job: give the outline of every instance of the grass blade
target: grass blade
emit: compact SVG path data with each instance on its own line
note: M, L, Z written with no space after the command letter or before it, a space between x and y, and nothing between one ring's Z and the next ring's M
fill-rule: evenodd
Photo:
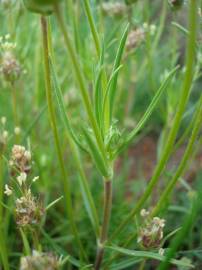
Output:
M157 253L146 251L140 251L130 250L114 246L107 246L106 248L116 251L128 256L132 256L138 258L143 258L152 259L160 261L164 261L166 257L161 255ZM169 261L171 263L178 266L182 266L189 267L193 268L193 265L182 261L180 260L173 259Z
M103 111L102 113L103 115L106 109L107 103L107 99L110 92L111 87L114 83L116 79L117 80L118 73L123 66L121 64L118 68L113 71L111 76L107 85L107 89L106 89L103 101L103 105L102 107Z
M120 153L123 149L124 150L127 145L132 142L132 141L140 130L141 130L151 115L157 104L163 92L166 88L168 85L168 84L175 74L179 66L177 66L169 73L167 77L163 82L159 89L157 91L151 102L143 116L140 120L135 128L127 137L123 144L121 145L116 154Z
M102 109L102 79L103 71L103 67L101 67L98 72L98 74L95 85L94 98L94 107L96 119L98 124L101 130L102 117L102 113L101 115Z
M63 99L62 92L59 85L54 67L50 58L49 58L51 69L52 80L54 89L57 99L57 101L61 117L63 121L64 125L74 141L82 150L86 151L86 150L80 142L76 135L75 134L72 128L68 117L65 109L65 105Z
M116 56L114 65L113 70L113 72L120 66L121 60L124 50L127 37L128 33L129 25L127 25L122 37L120 43ZM112 85L111 83L110 91L109 96L110 94L110 113L112 119L113 108L115 101L115 96L117 84L118 76L118 72L114 78Z

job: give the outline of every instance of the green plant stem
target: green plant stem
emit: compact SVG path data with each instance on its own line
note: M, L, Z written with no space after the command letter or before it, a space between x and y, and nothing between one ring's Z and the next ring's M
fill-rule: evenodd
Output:
M19 229L21 236L24 248L24 252L26 256L30 256L31 254L31 250L28 239L27 240L27 236L26 233L22 230L24 229L20 228Z
M101 233L100 240L98 244L96 259L95 264L95 270L99 270L101 266L104 255L104 247L108 237L108 231L111 213L112 203L112 181L107 179L105 180L104 181L104 206L103 217L103 221L101 229Z
M42 252L42 249L39 239L38 231L34 229L31 229L32 238L34 247L34 249L40 252Z
M77 13L76 14L75 16L75 12L78 10L74 10L77 8L77 5L76 0L74 4L73 1L74 0L69 0L67 1L68 11L68 17L69 15L71 25L73 30L74 36L74 43L77 53L79 50L79 46L80 48L79 43L80 45L78 30L78 25L77 20L79 17Z
M75 162L76 167L78 171L81 181L81 187L84 191L88 199L88 203L89 203L91 209L92 215L91 219L92 221L96 236L98 237L99 233L99 221L97 212L92 195L86 177L85 173L83 169L78 151L76 145L68 133L68 140Z
M197 0L191 0L189 8L189 24L190 34L188 38L187 50L186 61L186 69L184 82L182 86L182 90L177 111L175 117L172 127L168 136L167 142L166 144L160 160L156 167L153 175L144 193L140 199L137 203L136 206L129 214L126 218L115 231L110 238L113 239L117 236L130 221L140 210L149 197L158 181L161 174L164 169L167 162L172 152L172 148L174 144L180 125L184 110L186 106L189 96L191 88L193 76L193 72L195 53L195 46L197 23Z
M146 260L144 259L140 264L140 265L138 270L144 270L145 268Z
M14 84L15 83L11 83L11 89L12 103L13 115L14 125L17 126L18 126L19 122L18 116L17 103L17 95L16 88Z
M6 246L5 235L5 231L3 225L2 227L3 223L1 222L3 219L3 207L1 203L0 204L0 253L3 266L5 270L9 270L8 255ZM0 202L3 202L3 191L4 187L3 180L3 171L4 173L3 166L3 155L4 154L0 153Z
M43 38L44 63L45 73L46 91L46 95L48 107L50 122L53 134L58 158L62 175L63 184L65 200L67 209L66 208L70 224L71 229L76 241L80 251L81 256L84 258L86 257L85 252L81 243L76 226L74 218L70 188L70 183L69 178L67 175L64 163L58 132L56 121L55 110L53 105L52 96L51 74L50 71L49 56L48 35L47 22L46 18L42 16L41 18L41 22Z
M61 29L61 31L64 37L65 44L69 53L70 57L72 61L75 73L79 86L83 102L84 105L90 122L96 139L98 145L103 157L106 162L106 154L104 145L100 131L94 115L91 102L88 94L88 90L86 88L81 70L76 53L70 39L63 20L59 5L55 5L55 11L58 23Z
M199 132L201 127L202 115L202 97L201 95L200 101L197 112L195 120L193 124L193 129L189 142L182 159L178 168L175 174L168 184L166 188L163 192L159 199L157 204L154 208L151 214L153 216L155 216L160 210L164 205L165 202L173 190L178 180L185 170L187 165L188 165L188 161L190 161L191 156L193 152L194 146Z

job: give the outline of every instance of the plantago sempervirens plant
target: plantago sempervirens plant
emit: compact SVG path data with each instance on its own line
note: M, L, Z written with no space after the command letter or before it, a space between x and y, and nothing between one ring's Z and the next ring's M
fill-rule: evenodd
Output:
M154 36L156 41L161 33L155 25L143 24L142 28L129 32L130 25L126 26L119 43L112 68L106 68L105 59L106 49L102 42L93 17L90 2L85 0L82 3L92 36L96 53L96 70L94 80L90 83L93 93L90 92L84 70L85 65L81 65L78 55L80 52L78 48L72 41L70 28L63 16L62 8L66 1L46 0L24 0L24 4L29 10L41 14L41 20L45 89L50 123L60 168L62 182L69 225L74 239L73 244L77 245L79 257L82 266L89 262L77 226L77 220L74 214L74 206L68 169L65 163L62 141L57 123L57 115L54 101L58 102L57 107L65 129L65 135L77 170L83 201L97 241L97 252L93 269L98 270L104 265L104 251L119 236L133 219L137 215L141 212L142 218L146 218L142 222L142 227L138 233L138 241L142 248L147 250L160 248L163 237L163 232L165 221L157 215L161 208L157 205L151 215L147 217L141 210L153 192L161 177L172 153L184 113L192 88L194 63L196 47L197 0L190 0L189 11L189 26L187 38L187 53L185 66L184 81L181 86L181 91L179 95L179 101L172 125L169 130L167 139L162 151L161 157L157 163L153 174L142 195L131 211L110 234L108 233L111 219L112 199L112 185L114 177L114 165L120 153L130 145L142 129L154 110L168 84L176 73L178 67L171 70L155 93L153 98L137 125L129 132L120 129L116 113L118 90L118 76L122 67L125 48L129 51L133 49L146 39L150 40L150 36ZM64 101L60 83L57 77L55 66L58 58L55 58L49 21L46 16L52 14L56 17L58 25L62 33L72 67L68 71L73 70L84 109L85 115L76 128L72 124ZM28 175L31 168L31 154L23 147L18 145L13 148L10 164L21 174L13 174L19 186L24 187L23 194L16 202L16 213L18 226L26 226L26 224L39 223L43 212L37 201L26 184ZM103 179L104 190L103 203L103 215L100 220L82 163L80 152L88 154ZM178 171L168 186L162 194L161 201L169 196L182 173L193 149L195 140L199 131L200 110L197 106L197 113L193 121L193 131ZM105 13L112 15L121 15L129 8L124 5L109 6L105 5ZM5 188L5 194L11 197L15 189L8 184ZM73 24L75 40L79 39L76 34L79 27L74 20ZM67 5L71 7L79 4L70 0ZM32 264L35 257L31 255L26 259ZM138 1L132 0L126 0L127 6ZM169 1L173 5L177 5L182 1ZM43 254L38 254L38 259L43 258ZM164 260L161 254L158 260ZM114 248L118 253L118 248Z

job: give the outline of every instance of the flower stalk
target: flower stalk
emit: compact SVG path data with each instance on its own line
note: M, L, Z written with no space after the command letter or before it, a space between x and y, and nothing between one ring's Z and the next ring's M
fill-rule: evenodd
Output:
M103 221L101 231L100 239L98 244L97 253L95 264L95 270L99 270L101 266L104 254L104 247L108 237L108 233L110 218L111 214L112 202L112 181L107 179L105 180L104 181L104 204L103 217Z

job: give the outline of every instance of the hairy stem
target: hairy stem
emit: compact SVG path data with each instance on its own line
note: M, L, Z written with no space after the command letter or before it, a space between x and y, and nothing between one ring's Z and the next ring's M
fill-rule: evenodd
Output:
M106 240L107 242L108 235L108 231L111 213L112 203L112 181L110 180L105 180L104 183L104 201L103 220L103 224L102 224L100 240L98 244L97 253L95 264L95 270L99 270L101 266L104 254L104 247Z
M13 117L14 125L17 126L18 126L19 122L18 116L17 103L17 93L16 88L13 82L11 85L11 91L12 101Z

